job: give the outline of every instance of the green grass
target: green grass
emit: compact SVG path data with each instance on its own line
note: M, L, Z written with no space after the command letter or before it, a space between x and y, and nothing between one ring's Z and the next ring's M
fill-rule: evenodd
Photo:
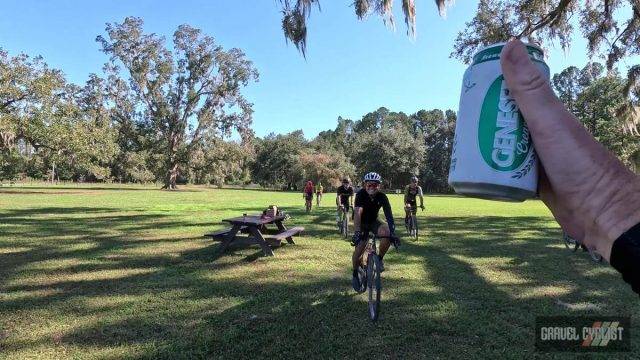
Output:
M350 290L350 255L353 248L336 234L333 199L326 195L323 206L306 215L301 194L186 187L176 193L135 186L118 187L73 185L64 187L0 187L0 358L264 358L469 358L542 356L534 350L534 321L539 315L630 315L637 325L640 300L610 267L593 263L586 253L571 254L561 243L561 231L541 202L533 201L516 204L467 199L453 196L427 196L427 211L417 213L423 230L419 241L405 240L399 252L391 250L384 263L382 315L377 325L367 319L366 298ZM275 249L275 258L262 257L259 247L233 248L215 260L215 243L201 237L205 232L223 227L221 219L261 210L269 204L277 204L294 216L288 224L306 226L306 234L293 244ZM401 196L391 195L397 222L401 224ZM638 358L640 346L635 343L629 357Z

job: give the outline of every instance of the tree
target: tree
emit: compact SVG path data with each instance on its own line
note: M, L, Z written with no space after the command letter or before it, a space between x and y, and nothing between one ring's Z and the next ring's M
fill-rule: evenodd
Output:
M573 29L570 19L578 13L581 31L588 42L588 56L603 56L606 60L606 67L610 70L623 59L640 55L640 2L636 0L553 0L543 1L521 0L479 0L476 14L472 20L468 22L455 41L452 56L469 63L473 54L483 46L508 40L513 37L525 39L535 43L559 42L562 47L566 49L571 45L571 37ZM283 16L282 26L286 40L291 40L304 56L306 51L307 21L314 5L320 8L319 0L281 0ZM640 64L629 66L626 83L621 90L627 99L617 110L620 117L626 119L627 127L635 129L640 120L640 109L638 105L640 94ZM362 19L372 13L382 16L385 23L393 29L394 23L392 12L393 0L355 0L353 4L357 18ZM409 35L415 37L415 0L401 0ZM435 0L441 15L445 14L446 7L454 2L446 0Z
M49 68L41 56L32 59L24 53L11 58L7 52L0 49L0 150L12 148L18 140L27 141L37 148L42 145L38 138L45 132L43 128L46 124L46 117L57 103L58 98L65 88L65 79L59 70Z
M581 31L588 42L588 56L603 56L606 60L606 67L610 71L623 59L640 55L640 3L636 0L619 1L603 0L596 1L580 0L532 1L524 0L480 0L476 15L459 34L455 42L452 56L469 63L472 55L481 47L493 43L505 41L512 37L523 38L531 42L543 44L557 41L565 50L570 46L573 27L570 20L576 12L579 16ZM628 127L634 127L640 120L640 114L637 110L638 100L640 93L640 65L629 66L626 82L621 91L626 100L616 109L619 116L625 119Z
M55 179L61 165L67 178L77 179L88 176L98 179L106 179L111 175L106 165L113 153L113 143L108 121L101 109L97 79L91 79L83 89L66 81L60 70L50 69L41 57L31 58L24 54L9 58L8 53L0 51L0 130L2 141L0 148L17 153L24 157L27 164L34 155L42 159L42 164L50 168L50 179Z
M255 145L256 151L255 159L252 165L252 178L263 186L284 188L288 189L295 188L303 181L306 174L303 173L300 163L300 156L303 149L308 145L301 130L298 130L288 134L270 134L263 139L257 140Z
M574 67L570 67L553 76L553 85L560 98L596 139L620 158L624 163L637 170L637 157L640 153L640 138L628 130L625 119L619 117L616 110L626 102L622 90L626 82L615 71L604 75L604 66L597 63L590 63L580 70Z
M425 152L425 160L420 167L420 182L423 184L426 191L435 192L446 192L450 191L448 183L448 175L452 148L456 121L456 113L450 109L445 112L439 109L435 109L429 111L421 110L411 116L415 123L415 138L424 140Z
M164 188L175 189L177 178L196 148L208 137L225 138L235 129L244 137L250 133L252 106L241 93L242 88L259 77L257 72L241 50L234 48L226 51L209 36L203 35L200 30L186 25L180 25L173 35L173 52L167 48L164 38L152 33L147 35L142 30L143 22L140 18L128 17L121 23L106 24L107 38L100 36L96 39L102 46L102 50L111 57L111 65L122 64L128 73L131 89L137 97L138 102L133 108L139 106L144 110L143 121L152 134L156 134L154 145L163 155Z
M355 168L344 154L344 153L336 151L321 152L312 150L304 150L300 156L300 166L307 178L312 180L317 183L322 183L326 186L330 185L335 187L339 186L342 178L347 177L353 177L355 174Z
M424 161L425 148L423 142L415 140L409 129L402 126L388 126L374 132L364 132L357 135L353 146L354 150L353 159L357 172L361 174L372 171L380 173L388 187L399 186L400 182L418 173L420 166Z
M290 40L304 56L306 52L306 48L307 28L306 23L310 15L314 4L320 11L320 4L319 0L280 0L283 15L282 24L282 28L286 39ZM395 20L393 14L393 10L394 0L354 0L353 5L357 18L361 20L365 19L372 13L381 16L385 25L395 30ZM407 29L407 35L415 37L416 31L415 23L416 13L415 0L401 0L401 4L405 22ZM436 5L441 15L445 15L445 10L447 6L453 3L453 0L435 0Z
M222 185L229 182L235 182L239 181L243 183L250 181L244 172L244 165L247 160L246 150L240 143L218 140L214 140L205 142L194 151L189 162L189 181L196 184L209 184Z

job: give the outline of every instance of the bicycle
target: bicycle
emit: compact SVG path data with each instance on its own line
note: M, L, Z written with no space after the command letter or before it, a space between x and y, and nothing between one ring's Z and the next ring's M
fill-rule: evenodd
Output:
M575 252L580 248L584 251L589 252L591 258L594 262L598 263L602 262L603 259L601 255L589 249L579 241L571 237L567 234L563 232L563 239L565 247Z
M368 290L368 304L369 316L372 321L377 321L380 312L381 290L382 292L381 281L381 261L377 253L377 249L376 240L386 238L390 239L395 249L397 249L397 243L398 237L390 236L384 236L370 235L367 240L367 244L363 253L360 266L358 270L360 285L359 294Z
M340 213L339 219L337 222L338 229L340 233L341 234L346 238L350 237L349 236L349 222L348 211L346 211L344 205L340 205L339 209Z
M410 205L405 205L405 213L410 213L410 216L406 217L409 218L405 222L405 226L409 237L413 238L417 240L419 232L418 231L418 225L417 218L416 214L417 208L414 208Z

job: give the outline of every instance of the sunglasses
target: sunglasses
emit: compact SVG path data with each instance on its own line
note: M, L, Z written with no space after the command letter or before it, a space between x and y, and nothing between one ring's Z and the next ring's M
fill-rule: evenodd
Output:
M367 188L377 188L381 185L377 183L368 183L366 184L365 184Z

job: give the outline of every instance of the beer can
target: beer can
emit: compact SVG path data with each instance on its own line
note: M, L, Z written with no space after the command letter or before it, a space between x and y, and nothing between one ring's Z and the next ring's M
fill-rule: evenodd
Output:
M498 43L479 50L474 56L471 64L464 73L450 166L448 182L457 193L473 197L496 200L513 201L522 201L536 196L538 177L538 160L528 128L504 80L500 64L500 55L505 43ZM536 64L548 81L549 73L542 49L536 45L525 44L531 60Z

